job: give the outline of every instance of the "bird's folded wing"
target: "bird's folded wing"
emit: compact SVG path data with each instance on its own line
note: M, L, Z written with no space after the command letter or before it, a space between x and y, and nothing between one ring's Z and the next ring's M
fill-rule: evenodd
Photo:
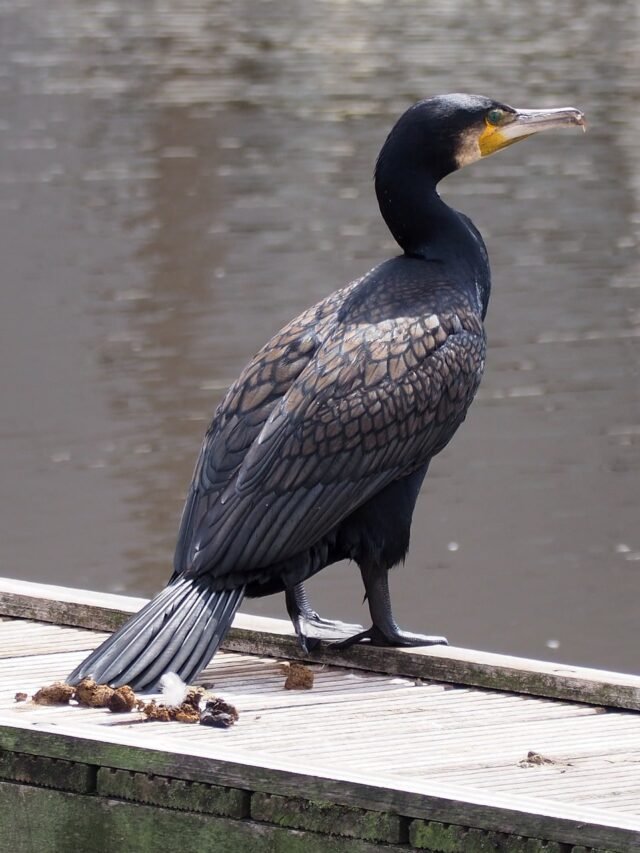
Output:
M273 399L266 420L247 430L249 414L231 415L224 429L213 430L206 440L196 471L181 533L181 565L178 570L238 579L304 551L385 485L423 464L446 443L465 415L479 382L484 356L484 337L476 324L466 329L457 316L432 317L389 319L376 324L345 325L315 350L281 397Z

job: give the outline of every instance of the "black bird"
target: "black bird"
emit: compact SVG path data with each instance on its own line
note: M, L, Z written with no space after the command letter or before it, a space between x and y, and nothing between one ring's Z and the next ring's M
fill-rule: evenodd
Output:
M577 109L519 110L479 95L455 94L431 98L415 104L400 117L382 147L375 171L375 189L382 216L403 252L315 305L287 325L258 352L226 394L205 437L182 516L172 576L167 587L92 654L67 679L72 685L84 677L143 690L155 688L164 672L173 671L189 682L204 668L220 644L243 598L285 591L288 611L304 649L321 633L330 634L334 623L322 621L309 605L302 582L326 566L346 558L356 561L361 571L373 626L340 642L342 648L359 641L395 646L446 643L446 639L403 632L392 617L387 571L406 556L414 506L431 459L447 445L465 417L480 382L485 356L484 320L490 293L490 272L484 240L469 218L446 205L435 189L439 181L453 171L541 130L585 124Z

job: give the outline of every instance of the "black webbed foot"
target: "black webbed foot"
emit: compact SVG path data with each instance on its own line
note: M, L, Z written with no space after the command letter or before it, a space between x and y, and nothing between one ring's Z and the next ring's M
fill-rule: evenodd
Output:
M298 621L299 628L294 624L300 646L305 653L316 648L323 641L331 642L332 646L336 642L347 642L353 632L362 629L361 625L350 624L341 622L322 619L317 613L313 612L307 616L301 617ZM344 640L337 639L344 638Z
M345 649L358 643L367 642L371 645L393 647L413 647L437 645L448 645L446 637L416 634L399 629L392 612L388 582L388 569L374 564L362 563L360 567L372 620L372 627L334 644L334 648Z
M299 583L294 589L286 591L286 602L288 611L302 651L306 654L313 650L323 641L333 642L342 639L347 639L355 632L362 630L362 626L323 619L318 614L309 604L303 585Z
M365 643L376 646L391 647L415 647L437 645L449 645L446 637L424 635L403 631L396 626L384 630L374 625L368 629L338 642L332 643L332 647L338 649L346 649L356 644Z

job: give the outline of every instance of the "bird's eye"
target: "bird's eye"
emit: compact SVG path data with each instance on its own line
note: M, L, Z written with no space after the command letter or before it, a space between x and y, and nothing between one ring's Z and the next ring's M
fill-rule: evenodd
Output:
M492 125L499 125L503 120L505 115L505 111L501 109L496 108L489 111L486 117L488 122Z

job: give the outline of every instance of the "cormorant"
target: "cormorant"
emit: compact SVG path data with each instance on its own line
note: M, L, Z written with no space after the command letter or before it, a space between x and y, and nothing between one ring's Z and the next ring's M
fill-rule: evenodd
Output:
M220 403L204 439L182 515L172 576L167 587L75 669L67 681L73 684L85 677L146 691L155 687L164 673L173 670L189 683L205 667L221 642L243 598L284 591L288 610L303 649L311 645L317 632L331 633L332 624L320 619L309 604L302 582L331 563L347 558L360 567L373 626L339 643L342 647L365 640L375 644L404 646L446 643L446 639L403 632L393 619L387 572L407 554L413 510L431 459L447 445L465 417L479 385L485 360L484 320L490 293L490 272L484 240L470 219L445 204L435 187L450 172L542 130L584 124L583 114L575 108L520 110L482 96L454 93L424 100L409 108L395 124L381 150L375 170L375 189L382 216L403 252L301 314L275 335L254 357Z

